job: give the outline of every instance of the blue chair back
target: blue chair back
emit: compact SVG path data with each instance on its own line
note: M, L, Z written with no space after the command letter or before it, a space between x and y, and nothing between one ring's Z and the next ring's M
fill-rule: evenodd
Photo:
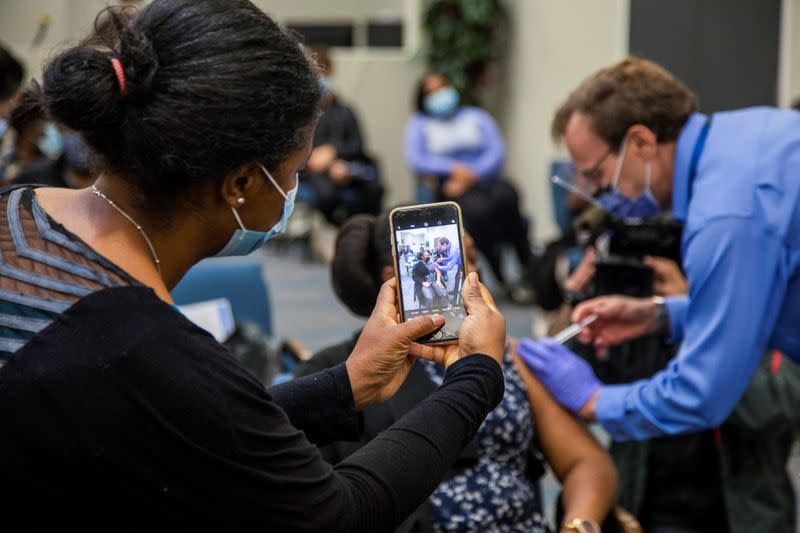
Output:
M202 261L190 269L171 294L175 302L178 306L220 298L226 298L231 304L235 322L249 322L257 324L266 336L272 336L273 332L269 291L264 276L263 257L257 253L246 257L212 258Z

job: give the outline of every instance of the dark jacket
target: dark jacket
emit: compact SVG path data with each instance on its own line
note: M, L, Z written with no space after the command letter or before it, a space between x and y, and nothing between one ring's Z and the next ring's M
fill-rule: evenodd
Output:
M428 276L430 275L430 271L428 267L428 264L421 260L415 264L412 270L412 279L415 283L415 292L419 290L422 286L424 282L428 281Z
M363 141L358 122L355 114L350 107L344 104L334 95L330 107L323 109L315 131L313 146L331 145L335 147L339 159L350 161L361 158L364 153Z
M800 402L800 367L786 357L774 356L770 353L765 356L747 391L734 411L714 435L712 460L717 459L716 469L724 503L724 513L730 533L774 532L794 531L796 518L795 495L786 467L793 443L798 433L798 406ZM703 434L691 434L644 441L614 442L610 450L619 471L620 479L618 503L638 516L646 502L655 453L671 460L686 456L689 443L696 444ZM709 466L695 463L690 466L701 470ZM656 492L660 487L652 487Z

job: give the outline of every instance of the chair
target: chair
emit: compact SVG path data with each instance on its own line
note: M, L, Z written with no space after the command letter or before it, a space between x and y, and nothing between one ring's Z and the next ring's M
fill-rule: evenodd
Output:
M190 269L171 293L175 302L178 306L219 298L227 298L231 304L235 323L249 322L258 325L264 335L269 337L273 336L270 295L264 276L263 259L260 253L244 257L211 258L202 261Z

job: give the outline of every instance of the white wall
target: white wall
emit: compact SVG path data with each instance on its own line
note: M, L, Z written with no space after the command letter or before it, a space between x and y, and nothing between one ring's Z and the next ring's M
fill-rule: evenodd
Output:
M786 107L794 100L800 97L800 0L782 0L782 12L779 69L778 98L779 105Z
M79 39L87 34L91 28L96 14L110 2L102 0L0 0L0 41L11 48L17 57L24 61L29 76L39 78L43 64L54 51ZM34 46L32 42L42 17L48 17L51 21L44 40L40 45Z
M554 113L569 91L593 71L622 58L627 54L628 0L609 0L601 2L586 0L563 0L556 2L545 0L518 0L510 4L512 21L510 50L505 67L506 72L505 107L498 115L507 137L509 155L506 169L522 193L525 210L533 215L537 239L545 239L557 235L551 207L549 177L547 173L549 160L558 153L550 139L550 124Z
M627 50L628 0L560 0L507 0L511 16L509 52L497 70L497 86L486 95L494 100L487 103L504 129L509 149L507 171L522 192L525 211L533 215L537 238L553 237L556 232L551 210L547 171L548 161L558 153L550 141L549 128L553 113L566 94L593 70L624 57ZM419 38L419 27L412 23L406 29L408 46L403 50L337 49L332 52L336 67L333 77L334 85L358 111L370 149L381 157L389 191L387 201L392 203L413 198L413 181L404 164L402 153L402 133L404 124L411 111L411 94L414 83L423 70L422 65L411 61ZM97 11L106 4L106 0L0 0L0 41L6 42L29 65L29 72L38 74L47 51L84 35L88 30ZM283 22L383 16L394 17L401 13L406 21L419 21L421 0L256 0L258 5ZM779 102L784 105L800 93L800 0L784 0L784 11ZM51 14L53 23L45 43L37 49L29 46L42 14Z

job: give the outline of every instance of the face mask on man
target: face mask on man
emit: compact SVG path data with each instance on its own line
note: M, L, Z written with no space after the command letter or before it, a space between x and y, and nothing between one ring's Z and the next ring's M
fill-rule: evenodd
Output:
M642 195L636 199L632 199L625 195L619 190L618 185L627 146L628 138L627 135L622 143L620 153L615 170L610 191L600 195L598 199L603 208L607 212L623 218L649 218L661 212L661 207L651 191L651 163L648 159L645 165L645 174L646 188Z
M234 216L240 228L236 229L226 246L215 255L219 257L228 256L241 256L248 255L261 247L271 238L284 232L294 207L295 199L299 185L299 179L295 173L295 186L287 192L283 191L265 167L258 165L273 185L284 198L284 203L282 217L272 228L265 232L250 230L245 228L235 207L231 207Z
M426 96L423 103L425 111L434 117L441 118L448 116L459 106L460 98L458 91L453 86L446 86L435 91Z

